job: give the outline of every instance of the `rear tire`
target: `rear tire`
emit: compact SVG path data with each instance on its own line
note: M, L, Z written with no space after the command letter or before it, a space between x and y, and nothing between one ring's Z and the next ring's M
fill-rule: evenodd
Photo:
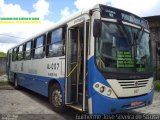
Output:
M55 112L57 112L61 113L65 111L66 107L64 103L64 101L61 88L59 84L53 84L50 88L49 96L49 100L52 107Z

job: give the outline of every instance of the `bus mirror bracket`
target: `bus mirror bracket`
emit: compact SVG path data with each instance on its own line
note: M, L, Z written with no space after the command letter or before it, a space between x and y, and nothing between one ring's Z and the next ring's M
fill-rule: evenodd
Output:
M102 24L101 20L97 19L94 20L93 32L93 36L96 37L100 37L101 33Z

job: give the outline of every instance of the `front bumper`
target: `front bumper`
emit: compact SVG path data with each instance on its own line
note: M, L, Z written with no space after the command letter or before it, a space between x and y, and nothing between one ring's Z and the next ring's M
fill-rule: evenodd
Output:
M154 90L151 91L151 92L142 96L135 97L129 98L119 98L121 99L110 98L102 95L97 92L92 96L92 114L113 114L127 111L128 110L134 109L137 108L146 106L151 104L153 100ZM136 101L141 101L142 103L136 106L131 106L131 103Z

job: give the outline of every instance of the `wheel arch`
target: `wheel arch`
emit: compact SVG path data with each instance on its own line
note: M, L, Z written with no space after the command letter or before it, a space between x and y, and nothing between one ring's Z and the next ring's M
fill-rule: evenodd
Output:
M58 81L60 80L53 79L49 81L48 86L48 98L49 96L50 89L52 85L57 84L59 85L62 91L63 96L64 94L63 88L64 90L62 82Z
M49 81L48 86L48 96L50 103L52 106L54 111L62 113L63 112L65 112L66 108L64 98L64 79L53 79ZM52 99L52 92L57 89L60 89L61 89L62 100L61 104L62 103L60 106L56 107ZM55 90L54 88L55 88L56 88Z

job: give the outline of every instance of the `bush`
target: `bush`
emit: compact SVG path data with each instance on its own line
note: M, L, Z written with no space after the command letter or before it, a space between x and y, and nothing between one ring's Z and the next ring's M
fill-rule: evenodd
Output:
M2 52L0 52L0 57L6 57L6 53Z
M0 86L4 86L9 85L9 82L7 81L0 81Z
M0 69L0 76L5 74L5 71L4 71Z
M156 91L160 91L160 80L156 80L155 82L154 80L154 86Z

